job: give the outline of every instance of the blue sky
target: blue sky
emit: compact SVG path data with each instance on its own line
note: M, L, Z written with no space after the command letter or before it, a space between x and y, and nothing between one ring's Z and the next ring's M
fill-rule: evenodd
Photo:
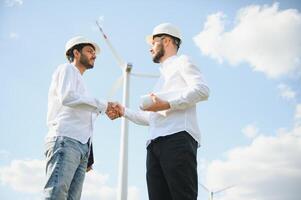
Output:
M199 1L195 0L181 1L93 1L65 1L1 0L0 5L0 49L2 93L0 119L0 198L4 200L13 199L40 199L44 178L44 138L47 132L46 121L48 87L52 73L59 64L67 62L64 56L64 45L69 38L78 35L83 35L97 41L102 50L96 61L94 69L86 72L84 76L89 92L97 98L106 99L112 86L121 73L108 47L95 26L95 20L99 18L104 29L116 49L124 60L133 63L133 71L146 73L157 74L159 65L152 63L149 53L149 47L145 42L145 36L152 32L153 27L163 22L170 22L180 27L184 39L179 54L187 54L203 73L211 90L211 96L207 102L201 102L198 106L199 123L202 133L202 146L198 151L199 181L211 190L216 190L235 184L233 188L216 195L215 199L222 200L263 200L278 199L297 200L301 194L297 186L301 184L301 104L300 100L301 44L301 5L299 1L251 1L247 0L221 1ZM82 199L115 199L117 186L120 133L120 120L111 121L102 115L96 122L94 136L96 162L94 171L87 174ZM147 128L130 124L129 133L129 200L147 200L147 191L145 177L145 145L148 132ZM138 109L140 95L149 93L156 80L131 77L130 108ZM199 191L199 199L207 199L207 193L200 186ZM121 101L121 88L112 99Z

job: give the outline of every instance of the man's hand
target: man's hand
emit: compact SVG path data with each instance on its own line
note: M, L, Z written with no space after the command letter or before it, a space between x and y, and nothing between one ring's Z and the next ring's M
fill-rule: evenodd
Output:
M112 120L113 120L122 116L124 116L124 107L120 104L117 102L108 102L108 105L106 113L108 117Z
M91 171L92 170L93 170L92 166L91 166L87 168L86 171L87 172Z
M170 105L169 102L161 99L155 95L153 94L150 95L150 96L152 100L153 104L148 107L143 109L144 108L140 108L145 111L150 111L154 112L166 110L170 109Z

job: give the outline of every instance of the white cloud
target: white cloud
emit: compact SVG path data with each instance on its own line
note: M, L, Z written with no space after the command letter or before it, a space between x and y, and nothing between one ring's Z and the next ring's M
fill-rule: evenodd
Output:
M23 5L23 0L5 0L5 5L8 7L20 6Z
M45 162L42 160L14 160L7 166L0 167L0 183L7 186L11 187L14 191L33 195L32 196L32 199L37 199L41 198L44 184L45 180ZM110 200L116 200L116 188L112 187L107 184L108 178L109 180L109 175L99 173L96 169L86 174L86 178L84 184L83 191L81 199L86 200L97 200L101 199ZM128 194L129 199L134 200L139 200L139 189L134 186L130 186Z
M296 96L296 92L291 89L288 85L283 84L279 84L278 87L278 88L280 92L280 96L285 99L288 100L294 100Z
M296 109L295 118L297 120L301 120L301 104L298 104Z
M0 180L4 185L8 185L12 187L12 189L16 190L17 191L29 193L37 193L41 190L42 186L41 184L43 181L43 162L39 160L13 160L10 165L11 166L1 167L0 170Z
M301 125L296 121L295 126L289 131L282 130L282 133L275 136L265 136L261 135L256 137L251 144L243 147L234 148L228 152L225 160L216 160L210 163L207 169L206 180L207 185L215 190L230 185L237 185L214 199L221 200L285 200L296 200L300 199L301 193L300 187L301 181L301 161L300 157L301 151ZM300 113L297 108L295 113Z
M10 152L9 152L6 150L0 150L0 159L4 158L8 158L10 156Z
M253 124L250 124L248 125L242 129L243 134L249 138L253 138L257 136L258 135L258 131L259 131L257 127Z
M202 52L204 54L216 59L220 62L226 60L232 65L236 65L240 63L246 62L250 64L254 71L259 71L265 73L268 77L275 78L295 72L300 72L301 62L300 64L301 54L301 14L296 9L279 10L279 4L275 3L271 6L264 6L254 5L243 8L236 14L235 27L229 31L225 31L226 20L226 16L221 12L208 16L207 20L202 31L193 38L195 42Z
M9 34L9 38L15 40L13 39L18 39L19 38L19 34L15 33L16 32L12 32Z
M84 184L82 198L84 200L97 200L101 199L108 200L114 200L118 197L116 195L117 191L117 188L111 187L107 185L107 182L110 176L101 174L95 170L91 171L91 172L87 173L86 178ZM138 188L134 186L130 186L128 189L128 199L135 200L139 200L139 190Z

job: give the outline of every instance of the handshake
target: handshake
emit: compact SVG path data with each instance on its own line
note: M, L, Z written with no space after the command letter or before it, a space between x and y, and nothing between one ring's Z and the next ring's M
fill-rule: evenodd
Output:
M112 120L113 120L120 117L124 116L124 110L125 110L123 106L120 103L116 102L108 102L106 113L107 116Z
M156 112L170 109L170 105L169 102L160 98L156 95L155 94L151 94L143 97L142 103L140 107L141 110L143 111ZM125 109L120 103L116 102L108 102L106 113L107 116L112 120L124 116Z

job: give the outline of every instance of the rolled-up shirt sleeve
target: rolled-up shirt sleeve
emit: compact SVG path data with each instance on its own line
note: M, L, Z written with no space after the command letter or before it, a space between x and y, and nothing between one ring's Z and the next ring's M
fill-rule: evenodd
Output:
M149 112L145 111L134 111L130 109L126 108L125 107L124 116L124 117L128 119L136 124L146 126L150 125L149 124Z
M209 95L209 88L205 82L205 81L202 74L198 68L196 66L189 62L185 62L181 67L179 71L187 84L187 89L177 98L170 100L169 101L170 106L170 110L174 110L185 109L190 107L201 101L204 101L208 99Z
M74 73L76 72L69 67L68 66L64 66L64 67L59 73L57 85L57 91L59 100L62 104L62 105L74 108L83 109L89 111L91 111L97 113L105 113L105 112L107 108L107 102L105 101L101 101L95 98L86 95L80 92L76 87L76 79Z

